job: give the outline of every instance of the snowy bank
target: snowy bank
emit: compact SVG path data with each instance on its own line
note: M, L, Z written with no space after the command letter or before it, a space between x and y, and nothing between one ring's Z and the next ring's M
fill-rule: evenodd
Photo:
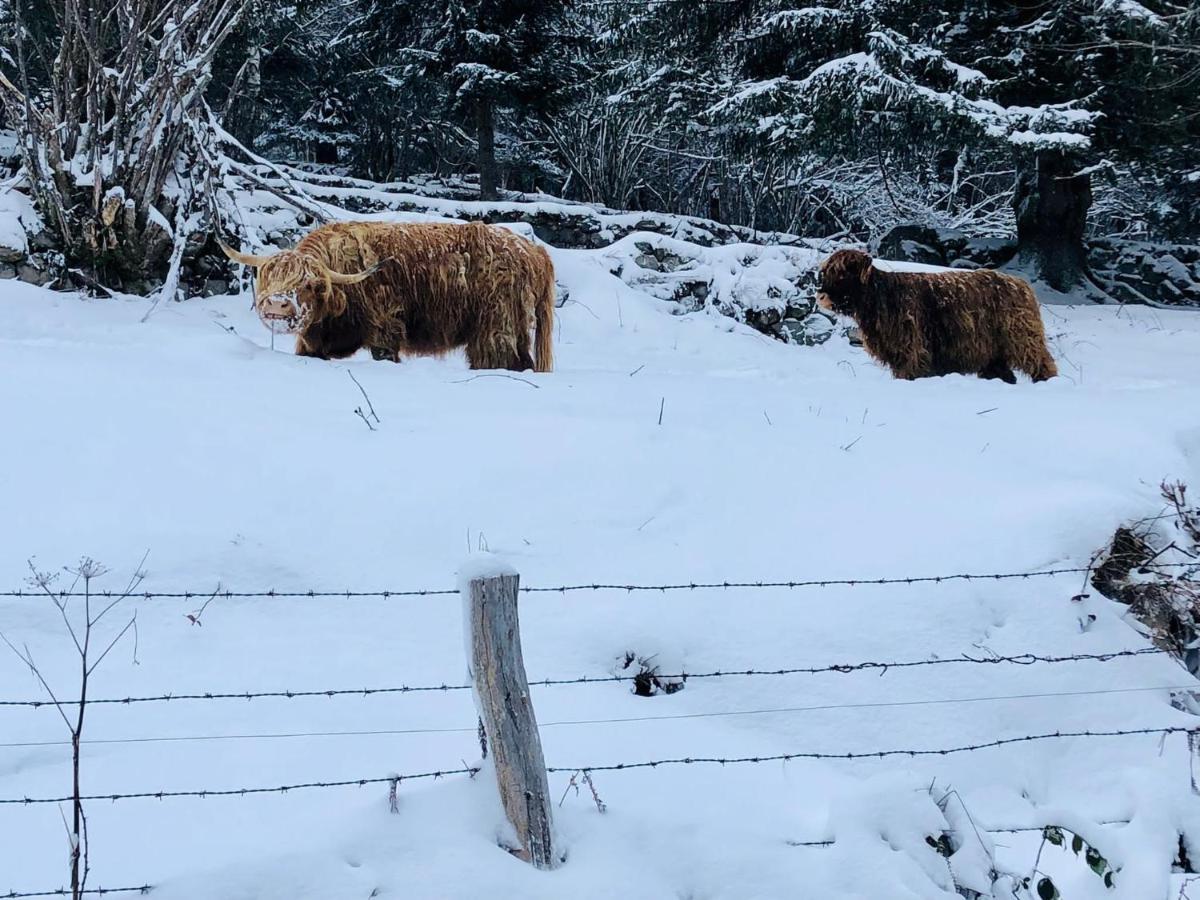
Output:
M1081 307L1045 312L1062 377L1017 387L958 376L898 383L837 333L819 348L792 348L714 314L680 315L597 251L551 250L569 299L559 311L554 374L475 378L459 356L394 363L301 359L263 330L244 295L161 305L143 325L146 300L85 300L12 282L2 285L0 404L13 424L0 469L0 494L13 514L0 521L0 587L22 589L27 557L50 569L89 553L115 568L105 588L118 587L149 546L145 591L191 590L197 596L138 600L137 664L123 645L95 674L95 698L279 691L277 698L113 704L88 708L83 785L93 793L250 788L351 780L351 785L272 794L89 803L93 886L152 883L162 898L340 898L434 896L784 898L937 898L987 877L992 856L962 831L968 813L1001 871L1030 874L1043 824L1075 828L1121 870L1111 891L1067 849L1046 848L1040 862L1072 900L1162 897L1180 887L1170 868L1181 834L1195 859L1200 834L1185 735L1050 739L945 755L935 751L1043 733L1192 727L1195 717L1171 706L1172 691L1195 683L1175 662L1156 654L1051 664L947 664L837 670L837 666L1003 656L1097 654L1149 648L1115 602L1079 595L1082 577L757 590L752 583L1083 567L1121 521L1157 512L1163 477L1200 481L1200 431L1183 411L1200 408L1200 320L1181 312ZM475 709L465 685L461 603L454 584L466 547L507 558L527 586L673 584L681 590L632 592L618 588L521 594L522 641L530 681L626 676L629 654L669 673L820 668L821 674L688 678L682 690L639 698L623 680L532 687L568 863L540 874L495 846L502 820L493 785L462 775L398 781L398 813L389 813L390 777L462 769L478 757ZM70 781L63 727L51 708L1 708L0 799L62 797ZM7 890L56 888L63 872L62 824L55 805L0 804L0 867ZM0 628L64 690L73 682L72 653L56 610L39 598L0 597ZM854 754L929 749L931 756L698 764L606 771L597 767L670 759ZM25 666L1 654L2 700L44 697ZM687 263L734 292L721 268L742 250L718 248ZM347 370L361 382L381 420L372 432L352 411L364 401ZM793 257L763 251L756 264L766 277L789 271ZM603 815L586 784L570 775L590 766ZM445 592L346 597L344 591ZM300 596L224 596L272 589Z

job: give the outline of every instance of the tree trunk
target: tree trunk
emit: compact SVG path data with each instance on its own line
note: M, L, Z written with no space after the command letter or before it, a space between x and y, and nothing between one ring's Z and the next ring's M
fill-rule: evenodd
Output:
M498 176L494 142L493 102L490 98L480 97L476 104L477 160L477 166L479 174L480 199L487 201L498 199Z
M319 164L331 165L335 165L339 162L337 144L324 141L318 141L315 146L315 162Z
M708 218L716 222L721 222L721 207L719 187L714 186L710 189L708 201Z
M231 94L229 104L234 113L228 128L242 143L252 148L266 126L265 117L261 106L262 86L261 65L263 53L262 47L256 44L249 49L244 66L244 74L239 72L239 77L243 80L240 89L236 80L234 87L239 89L237 95Z
M1078 174L1078 160L1068 153L1057 150L1043 150L1018 163L1018 173L1013 203L1017 224L1018 239L1017 262L1020 267L1056 291L1069 293L1090 283L1084 236L1088 211L1092 201L1090 174Z

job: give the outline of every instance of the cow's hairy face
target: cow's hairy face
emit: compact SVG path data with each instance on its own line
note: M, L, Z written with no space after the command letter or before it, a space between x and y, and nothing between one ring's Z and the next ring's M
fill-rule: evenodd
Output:
M258 267L255 285L255 304L260 317L274 330L294 332L304 326L328 317L338 315L346 309L342 292L333 290L328 275L328 270L315 260L294 251L283 251L272 256Z
M819 286L816 300L825 309L845 315L852 315L858 310L864 291L867 276L871 268L871 257L862 251L852 250L839 250L828 257L819 268Z

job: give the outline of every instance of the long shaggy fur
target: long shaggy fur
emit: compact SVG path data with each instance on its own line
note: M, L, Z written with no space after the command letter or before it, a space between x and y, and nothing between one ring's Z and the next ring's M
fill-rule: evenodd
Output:
M261 315L293 319L298 354L327 358L344 358L367 346L376 358L398 360L407 355L436 355L464 346L471 368L551 371L555 289L553 265L545 249L506 229L477 223L424 223L408 224L344 222L321 226L304 237L293 250L277 253L258 266L255 297ZM330 276L369 273L356 283L336 283Z
M896 378L910 379L954 373L973 374L1015 383L1014 369L1025 373L1035 382L1056 376L1058 369L1048 350L1038 302L1029 284L1021 279L990 270L957 271L933 273L886 272L874 267L868 253L842 249L829 256L821 266L818 300L826 309L855 318L865 347L874 358L889 366Z

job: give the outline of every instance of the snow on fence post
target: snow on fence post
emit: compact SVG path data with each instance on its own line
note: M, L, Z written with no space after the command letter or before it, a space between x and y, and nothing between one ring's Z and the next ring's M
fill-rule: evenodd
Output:
M551 805L546 768L528 685L521 646L517 607L519 576L516 571L492 558L476 558L459 573L466 615L469 674L473 682L479 714L482 719L504 809L521 845L516 855L540 869L553 869L560 859L554 847Z

